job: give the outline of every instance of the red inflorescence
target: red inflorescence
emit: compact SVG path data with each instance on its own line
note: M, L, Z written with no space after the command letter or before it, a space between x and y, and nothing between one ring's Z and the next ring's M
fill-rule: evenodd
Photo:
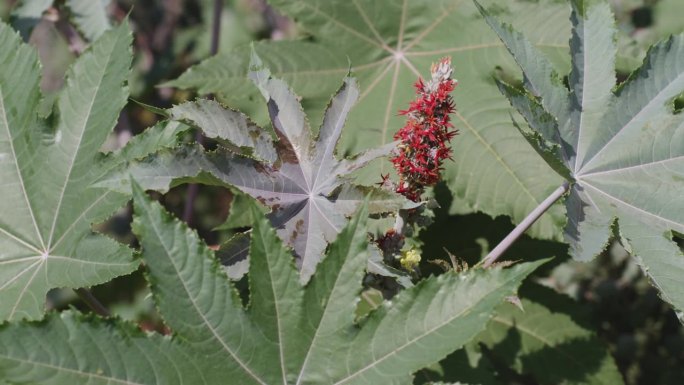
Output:
M451 159L452 150L449 146L449 142L457 133L450 121L450 115L455 109L453 100L450 94L458 83L451 76L453 71L450 58L444 58L439 62L431 66L431 79L426 83L420 78L415 84L417 98L411 102L408 109L399 112L407 117L406 125L395 134L394 138L401 141L397 153L391 160L400 177L399 183L396 187L396 191L414 201L419 201L425 187L436 184L440 180L441 162L445 159ZM383 177L384 183L387 177Z

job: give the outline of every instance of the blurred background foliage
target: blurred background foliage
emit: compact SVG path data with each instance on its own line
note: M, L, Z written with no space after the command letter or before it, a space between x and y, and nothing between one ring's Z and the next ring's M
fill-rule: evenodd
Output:
M656 291L641 273L636 263L619 244L614 244L600 257L589 263L570 261L564 244L525 237L506 253L509 260L526 260L556 256L521 292L523 309L529 298L537 301L513 318L520 323L531 322L535 312L570 316L572 327L606 344L626 384L684 384L684 329L676 314L659 299ZM214 0L105 0L106 17L115 23L129 15L135 34L135 63L130 81L131 98L146 104L164 108L197 96L188 92L157 86L165 81L175 79L188 68L209 56ZM562 357L554 359L553 354L565 349L571 354L588 354L572 347L547 347L550 351L529 349L529 336L521 335L515 325L498 331L493 322L482 337L433 367L422 371L416 376L416 383L441 380L473 383L530 384L549 384L562 382L547 373L560 370L564 363ZM452 263L449 254L461 265L474 265L514 227L507 217L491 218L482 214L451 216L436 208L432 224L420 232L417 244L423 248L420 275L439 274ZM618 70L623 81L640 62L650 45L670 34L684 31L684 0L610 0L620 30ZM87 46L89 33L73 26L68 0L42 1L44 8L31 23L30 43L38 50L43 66L42 88L46 96L45 108L49 108L52 95L62 86L64 73L76 56ZM274 11L265 0L224 0L222 10L219 52L227 52L256 40L269 39L295 39L303 36L294 22ZM94 294L118 316L138 322L143 329L168 332L154 309L141 269L136 273L93 288ZM215 187L201 186L189 222L211 246L228 240L236 230L226 225L215 231L229 216L233 195L230 191ZM113 150L157 121L160 117L132 101L122 113L118 124L103 150ZM97 229L135 247L135 240L130 231L130 207L126 207ZM159 198L176 216L183 217L187 186L181 185ZM71 290L53 290L48 297L49 307L59 309L71 306L87 310ZM20 1L4 0L0 2L0 18L5 22L17 22L17 12L22 10ZM359 313L360 317L383 299L377 290L364 291ZM443 184L433 190L440 207L449 208L453 196ZM549 356L547 366L534 364L534 354ZM563 381L570 383L591 382L595 379L566 377ZM511 312L512 304L503 304L502 315ZM573 301L570 306L556 307L556 303ZM678 101L674 107L681 109L684 104Z

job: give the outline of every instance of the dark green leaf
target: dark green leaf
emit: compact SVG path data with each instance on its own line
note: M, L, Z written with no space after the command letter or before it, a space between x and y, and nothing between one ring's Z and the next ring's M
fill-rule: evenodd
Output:
M241 384L300 383L408 383L413 372L442 358L468 341L483 329L492 312L541 262L521 264L512 268L470 271L464 274L448 273L406 290L371 313L360 326L354 323L357 300L367 261L367 203L341 232L307 286L302 286L292 257L266 219L254 208L255 223L250 248L250 303L246 309L213 254L185 224L172 218L135 184L133 188L135 206L134 231L140 237L152 292L159 311L176 336L171 339L128 332L130 325L73 322L70 313L38 324L24 323L0 329L0 374L10 381L66 383L72 382L157 384L216 384L228 381ZM24 349L24 344L41 344L34 348Z

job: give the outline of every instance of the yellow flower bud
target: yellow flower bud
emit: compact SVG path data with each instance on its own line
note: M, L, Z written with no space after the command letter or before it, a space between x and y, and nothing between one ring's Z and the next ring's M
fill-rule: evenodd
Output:
M410 271L415 269L421 261L421 256L419 252L415 249L410 250L402 252L400 259L401 266L405 269Z

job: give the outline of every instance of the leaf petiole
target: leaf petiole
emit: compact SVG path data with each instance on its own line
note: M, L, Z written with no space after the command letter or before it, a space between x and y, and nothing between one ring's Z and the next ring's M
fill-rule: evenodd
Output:
M566 181L555 190L516 226L483 260L485 268L489 267L534 223L561 197L568 191L570 186L569 182Z
M103 317L110 317L111 315L110 311L97 299L91 291L85 288L78 288L74 290L78 295L81 300L85 303L94 311L99 315Z

